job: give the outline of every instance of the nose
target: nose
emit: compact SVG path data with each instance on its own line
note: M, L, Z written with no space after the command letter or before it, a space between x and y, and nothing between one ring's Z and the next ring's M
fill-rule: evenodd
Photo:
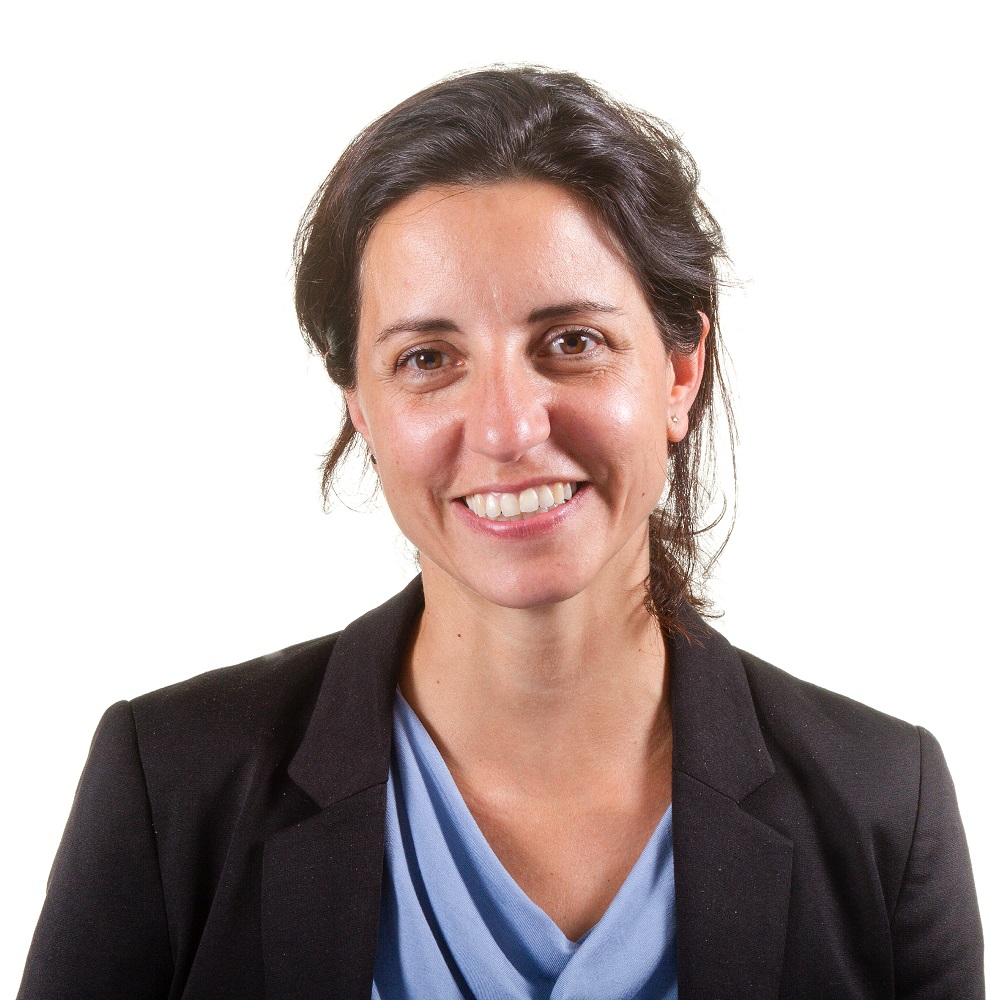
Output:
M499 463L516 462L535 446L545 441L550 434L549 399L545 382L527 366L515 365L496 371L483 371L473 382L465 416L465 430L466 444L470 449Z

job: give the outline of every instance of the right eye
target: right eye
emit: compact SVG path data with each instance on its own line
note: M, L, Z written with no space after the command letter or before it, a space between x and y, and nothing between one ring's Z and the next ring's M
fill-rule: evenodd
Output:
M432 371L442 368L445 363L445 357L442 351L428 348L418 348L404 354L399 360L398 367L415 369L421 371Z

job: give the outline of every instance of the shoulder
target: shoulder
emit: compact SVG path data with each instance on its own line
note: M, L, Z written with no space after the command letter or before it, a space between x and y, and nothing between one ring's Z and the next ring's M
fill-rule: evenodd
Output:
M206 816L212 803L224 803L241 812L253 796L267 810L285 796L311 802L324 801L331 774L352 775L372 769L380 775L383 750L382 730L388 731L397 666L415 616L424 605L420 576L398 595L349 624L342 632L324 636L239 664L211 671L113 707L98 732L129 742L140 760L156 819L158 805L173 814L185 803ZM300 766L294 776L288 771L294 761Z
M323 678L340 633L314 639L238 664L213 670L113 707L108 714L131 713L138 750L149 779L179 769L201 778L232 771L248 759L287 761L301 741L317 699Z
M889 885L889 900L898 889L920 810L938 811L946 797L927 795L936 774L950 786L943 757L933 736L925 730L839 694L800 679L740 649L739 654L755 706L760 728L774 767L774 777L760 796L770 800L775 817L797 817L789 826L800 836L805 827L818 832L823 843L839 843L845 853L867 843L866 851Z
M130 702L137 712L152 715L174 712L178 709L197 710L211 705L218 711L247 708L259 704L263 694L280 701L300 697L320 680L340 633L335 633L307 641L237 664L209 671L138 697Z
M796 772L800 784L807 782L815 788L827 788L831 798L849 800L873 814L902 811L904 825L912 824L920 791L922 762L931 748L940 756L934 737L920 728L845 696L800 679L743 650L738 650L746 675L764 737L777 769Z
M916 995L934 982L934 996L982 996L982 935L969 856L950 773L938 742L927 730L795 677L746 652L738 650L775 772L745 804L795 842L797 866L811 892L809 906L822 910L814 890L832 877L831 895L842 901L853 897L858 918L868 922L868 946L890 939L898 995ZM878 885L878 895L866 894L865 885ZM812 941L822 932L812 929L805 937Z
M870 765L874 754L884 760L885 754L910 756L919 752L920 736L917 727L850 698L801 679L743 650L737 650L749 684L759 719L766 735L776 741L813 747L817 753L860 766Z

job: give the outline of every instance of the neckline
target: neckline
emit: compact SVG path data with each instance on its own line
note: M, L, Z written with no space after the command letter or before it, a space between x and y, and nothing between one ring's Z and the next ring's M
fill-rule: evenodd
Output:
M655 870L664 854L665 842L669 842L672 855L672 800L656 825L631 869L598 921L575 940L568 938L548 913L533 900L506 869L477 823L435 742L416 713L397 687L394 712L411 741L415 741L430 766L422 769L424 780L434 784L470 847L470 854L478 859L483 876L491 885L498 898L532 915L534 923L544 925L546 937L558 943L559 950L573 954L603 926L613 923L618 912L628 906L637 882L651 885Z

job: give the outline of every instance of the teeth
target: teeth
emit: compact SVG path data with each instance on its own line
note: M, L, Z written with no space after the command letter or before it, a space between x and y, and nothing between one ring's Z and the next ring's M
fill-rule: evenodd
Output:
M544 512L569 500L574 495L574 487L572 483L558 482L527 489L518 494L510 493L491 493L468 495L464 500L469 509L479 517L494 520L520 520Z

